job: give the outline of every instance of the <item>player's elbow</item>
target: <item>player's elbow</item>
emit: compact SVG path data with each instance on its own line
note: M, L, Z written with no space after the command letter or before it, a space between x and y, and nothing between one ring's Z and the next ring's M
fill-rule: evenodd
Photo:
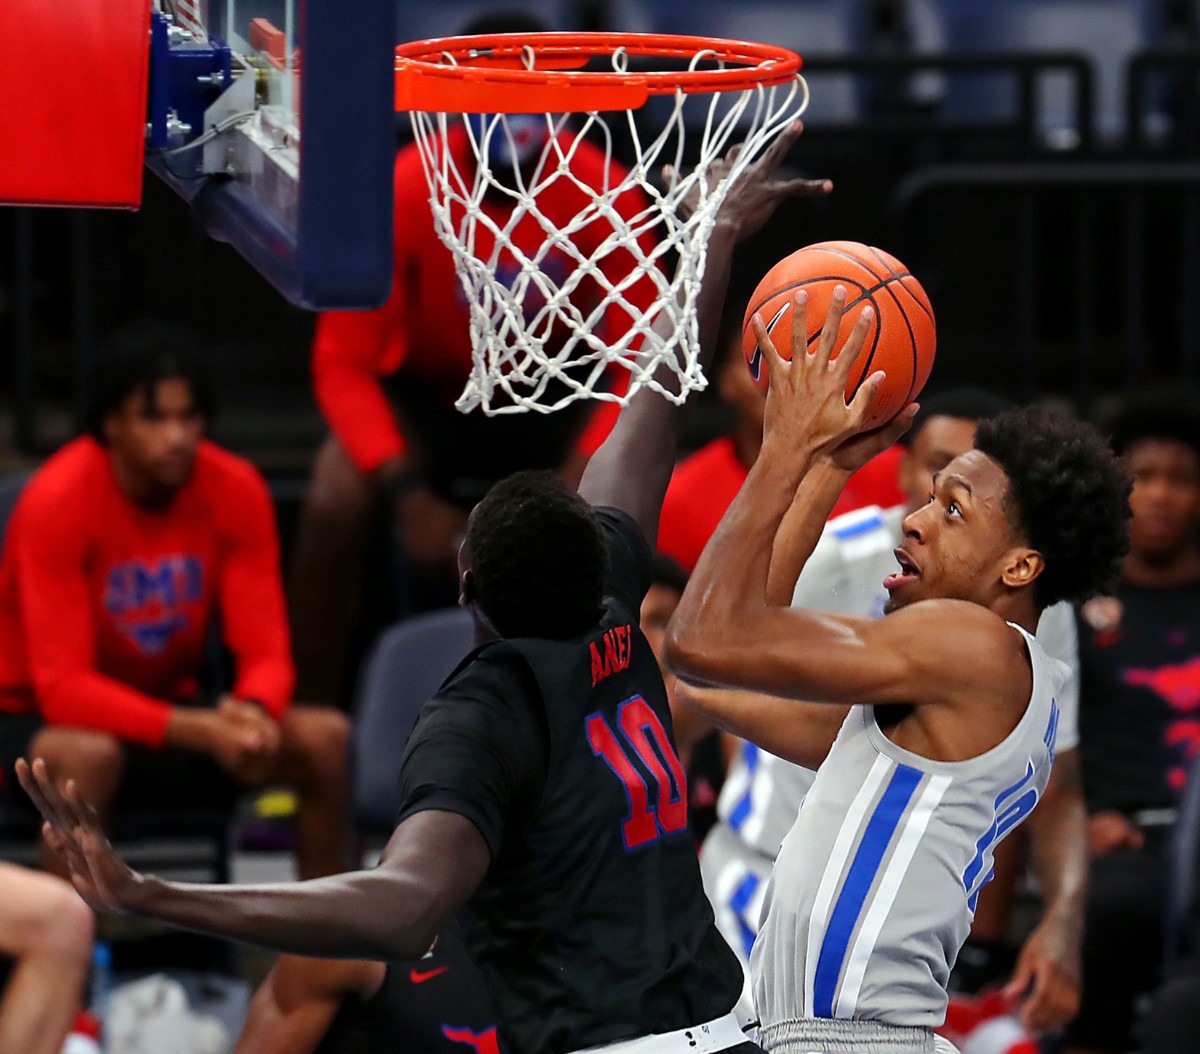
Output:
M721 683L723 649L720 645L720 635L701 629L693 620L681 620L677 618L672 620L667 632L664 644L663 665L682 682L704 686Z

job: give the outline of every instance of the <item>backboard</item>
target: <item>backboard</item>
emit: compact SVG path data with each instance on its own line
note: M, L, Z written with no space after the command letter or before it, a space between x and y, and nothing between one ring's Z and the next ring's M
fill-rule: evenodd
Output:
M393 76L395 0L164 0L152 17L146 165L190 202L209 234L234 246L290 301L311 309L369 307L384 301L391 285L391 174L394 155Z

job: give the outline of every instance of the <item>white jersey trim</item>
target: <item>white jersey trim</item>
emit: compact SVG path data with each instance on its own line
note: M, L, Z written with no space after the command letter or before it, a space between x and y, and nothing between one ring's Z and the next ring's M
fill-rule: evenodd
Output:
M895 766L891 760L878 753L868 775L846 814L833 847L815 897L808 928L804 978L804 1007L814 1006L816 971L832 905L841 884L841 879L855 845L863 819L876 798L879 790L887 776Z

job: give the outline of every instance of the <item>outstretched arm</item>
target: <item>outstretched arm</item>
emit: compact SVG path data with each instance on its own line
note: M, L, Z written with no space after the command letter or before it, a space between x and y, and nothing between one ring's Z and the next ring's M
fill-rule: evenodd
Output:
M45 765L39 758L30 766L22 758L17 764L18 778L43 815L46 841L66 858L76 890L96 911L121 912L157 918L177 926L299 955L333 958L390 960L418 958L426 951L447 921L481 883L492 860L488 844L471 821L455 813L437 810L418 812L398 825L377 868L296 883L249 886L210 886L169 882L130 870L114 853L99 824L95 811L81 799L72 780L61 791L48 777Z
M683 410L648 388L644 388L631 399L605 442L592 457L580 483L579 493L593 505L612 505L632 515L646 538L656 539L661 504L673 467ZM777 180L773 176L802 130L798 122L783 132L755 163L729 189L708 243L705 272L697 302L701 366L707 370L715 349L717 331L726 294L733 251L738 242L763 226L783 199L818 196L832 189L828 180ZM675 382L672 372L664 366L656 377L665 387ZM721 179L728 160L710 174L710 180ZM669 324L661 314L655 327Z

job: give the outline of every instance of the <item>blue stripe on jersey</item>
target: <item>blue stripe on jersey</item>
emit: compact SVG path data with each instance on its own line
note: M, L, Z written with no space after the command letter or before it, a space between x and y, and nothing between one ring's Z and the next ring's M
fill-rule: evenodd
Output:
M1051 764L1054 761L1057 730L1059 723L1059 712L1055 699L1051 699L1050 716L1047 728L1044 737L1044 742L1047 747L1049 753Z
M733 910L738 923L745 959L749 959L756 936L757 930L746 921L745 913L757 890L760 883L759 876L748 872L744 879L736 888L730 898L730 906Z
M747 788L732 810L728 819L729 824L735 831L739 831L749 817L753 807L753 778L759 762L759 748L747 740L743 745L743 759L747 772Z
M818 1017L832 1018L838 982L851 938L881 864L901 819L923 775L919 769L898 764L867 825L829 920L820 950L814 981L814 997L813 1014Z
M1037 799L1036 791L1032 790L1016 799L1016 806L1011 806L1010 802L1023 791L1034 778L1035 774L1033 763L1029 761L1025 772L1021 779L1003 790L994 801L993 822L976 843L976 853L963 875L964 889L971 891L984 865L986 854L1012 826L1031 810ZM989 881L990 877L985 879L980 888ZM1032 794L1032 803L1028 800Z
M869 532L883 526L884 522L881 516L876 515L855 523L832 527L832 534L840 540L848 540Z

